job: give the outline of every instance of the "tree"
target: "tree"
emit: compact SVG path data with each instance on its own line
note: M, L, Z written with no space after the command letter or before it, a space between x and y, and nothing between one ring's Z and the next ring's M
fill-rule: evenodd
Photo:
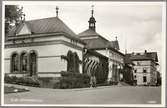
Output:
M79 73L79 58L76 52L73 53L74 61L73 60L74 63L74 72Z
M77 73L79 73L79 58L76 52L73 53L70 49L67 54L67 71Z
M72 59L73 55L73 54L71 50L69 50L67 54L67 71L71 72L71 71L75 70L73 68L73 57Z
M11 28L12 26L12 25L16 24L14 25L18 25L22 19L24 15L25 16L25 14L23 14L22 9L23 11L23 7L19 8L19 6L17 5L5 5L5 34L7 34Z

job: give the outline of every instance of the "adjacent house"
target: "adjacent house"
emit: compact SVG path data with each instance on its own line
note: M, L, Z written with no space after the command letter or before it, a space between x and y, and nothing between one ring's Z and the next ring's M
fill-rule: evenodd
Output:
M147 50L146 50L142 53L135 53L127 54L135 65L134 66L134 80L136 80L136 84L139 85L156 85L157 81L157 69L158 61L157 52L147 52Z

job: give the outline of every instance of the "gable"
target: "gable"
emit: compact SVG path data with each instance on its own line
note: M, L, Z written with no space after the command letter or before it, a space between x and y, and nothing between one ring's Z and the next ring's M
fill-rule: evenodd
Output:
M19 28L16 34L17 35L18 35L31 34L31 31L27 25L28 24L23 23L23 24L20 28L20 30Z

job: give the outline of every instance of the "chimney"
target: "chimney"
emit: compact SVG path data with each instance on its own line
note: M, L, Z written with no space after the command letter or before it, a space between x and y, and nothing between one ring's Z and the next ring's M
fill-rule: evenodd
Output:
M147 50L143 51L146 53L147 53Z

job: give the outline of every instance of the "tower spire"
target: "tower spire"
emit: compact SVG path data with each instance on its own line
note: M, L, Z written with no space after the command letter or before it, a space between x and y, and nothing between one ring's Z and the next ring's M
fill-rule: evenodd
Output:
M91 5L92 11L91 9L92 16L93 18L94 10L94 5Z
M95 26L96 21L93 15L94 15L94 5L92 5L91 8L92 8L91 11L91 16L88 22L89 22L89 29L92 29L94 32L96 27Z
M58 17L58 12L59 8L60 7L56 6L56 17Z

